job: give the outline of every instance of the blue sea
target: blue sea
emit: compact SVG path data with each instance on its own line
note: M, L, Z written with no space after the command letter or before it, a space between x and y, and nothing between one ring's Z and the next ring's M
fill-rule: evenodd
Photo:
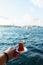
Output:
M19 58L15 58L9 61L6 65L43 65L43 27L36 26L32 26L28 27L30 26L26 27L22 27L10 26L0 26L0 53L3 53L7 48L12 47L18 48L18 43L20 42L24 42L24 46L27 47L28 51L22 54L21 54Z

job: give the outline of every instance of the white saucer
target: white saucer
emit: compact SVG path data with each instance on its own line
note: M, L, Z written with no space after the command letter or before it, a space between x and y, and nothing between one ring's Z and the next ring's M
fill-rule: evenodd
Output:
M29 50L25 47L24 46L24 51L18 51L17 49L17 53L18 52L21 54L27 52Z

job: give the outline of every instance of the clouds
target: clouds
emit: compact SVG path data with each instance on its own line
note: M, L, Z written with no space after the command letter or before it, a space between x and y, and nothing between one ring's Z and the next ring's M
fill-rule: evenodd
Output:
M24 18L24 24L27 25L34 25L39 26L43 26L43 18L38 18L40 17L36 18L38 17L34 17L31 15L28 15L24 16L23 20Z
M0 17L0 25L8 25L12 24L11 20L9 19L3 18L5 17Z
M16 25L16 26L25 26L25 25L38 25L38 26L43 26L43 0L28 0L28 1L27 0L26 1L25 0L23 1L24 0L18 1L18 2L15 2L15 5L13 1L12 2L9 2L9 4L7 4L7 1L4 2L2 1L3 5L2 4L0 4L1 7L0 7L0 16L2 16L2 17L0 17L0 25ZM5 7L5 5L4 5L6 2L7 6ZM38 7L35 7L34 5L38 6ZM11 3L14 4L14 5L11 5ZM4 18L3 16L5 16ZM6 17L8 17L7 19ZM33 5L33 4L35 4ZM40 9L40 8L42 8ZM34 16L36 16L34 17ZM31 2L30 1L31 1ZM9 4L10 4L10 5ZM17 5L16 4L17 4ZM39 7L40 7L40 8ZM42 17L42 18L41 18Z
M17 18L9 18L9 19L2 17L0 17L0 25L13 25L20 26L29 25L33 18L31 17L33 16L27 15L24 16L19 18L15 17Z
M32 0L33 3L41 8L43 8L43 0Z
M30 25L43 26L43 18L32 17L34 16L27 14L29 15L25 15L19 18L15 17L17 18L12 18L6 19L8 18L1 18L0 16L0 25L12 25L21 26L25 26L26 24L26 26Z

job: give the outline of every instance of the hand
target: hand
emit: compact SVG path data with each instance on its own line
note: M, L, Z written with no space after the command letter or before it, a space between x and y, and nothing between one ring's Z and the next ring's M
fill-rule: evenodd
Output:
M15 58L19 57L20 54L17 52L15 48L8 48L5 52L8 54L9 58L9 60L13 58Z

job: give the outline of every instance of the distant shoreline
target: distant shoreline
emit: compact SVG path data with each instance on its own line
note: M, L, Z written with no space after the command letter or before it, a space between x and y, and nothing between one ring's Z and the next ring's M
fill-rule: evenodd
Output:
M0 25L0 27L41 27L43 26L31 25L26 25L22 26L10 25Z

